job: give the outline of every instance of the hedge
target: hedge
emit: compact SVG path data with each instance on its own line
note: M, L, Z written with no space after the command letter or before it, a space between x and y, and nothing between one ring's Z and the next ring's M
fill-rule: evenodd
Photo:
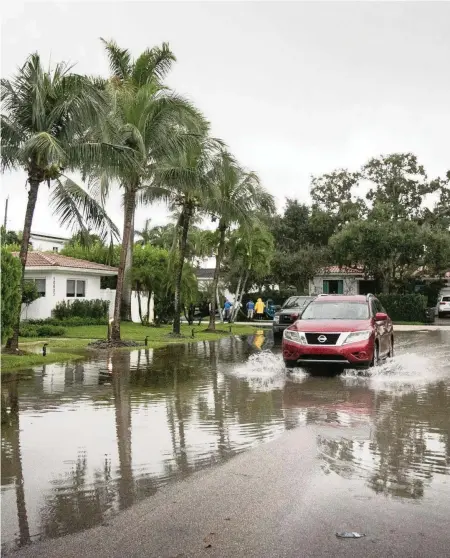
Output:
M427 297L422 295L414 294L378 294L377 297L380 301L393 321L412 322L422 322L426 321L425 313L427 306Z
M31 319L24 321L24 324L33 325L43 325L66 326L68 327L73 326L104 325L108 324L108 318L88 318L75 316L71 317L62 319L51 318L41 319Z
M20 328L19 333L21 337L54 337L63 336L65 333L65 328L56 326L49 325L45 325L37 326L35 325L21 324Z
M19 259L3 248L1 250L1 335L2 341L11 335L18 316L20 300L20 290L21 264Z
M57 304L52 313L54 318L61 320L77 317L81 318L100 319L107 320L109 313L109 301L105 301L100 299L90 300L83 300L76 299L69 301L63 301Z

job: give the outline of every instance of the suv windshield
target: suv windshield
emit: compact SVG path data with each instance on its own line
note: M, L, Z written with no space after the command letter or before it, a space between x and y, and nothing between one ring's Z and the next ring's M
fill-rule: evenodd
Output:
M297 308L301 308L303 307L313 299L309 297L291 297L283 304L282 309Z
M332 319L353 320L364 320L369 319L369 309L367 303L345 301L323 302L315 301L309 305L303 313L301 317L302 320L328 320Z

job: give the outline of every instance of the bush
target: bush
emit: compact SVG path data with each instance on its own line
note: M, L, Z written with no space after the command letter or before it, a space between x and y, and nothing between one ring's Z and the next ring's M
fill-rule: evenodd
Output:
M83 300L75 299L71 301L63 301L57 304L53 311L53 317L59 320L64 320L76 317L80 318L97 319L97 320L102 319L107 321L109 314L109 301L105 301L100 299L90 300ZM83 325L87 325L84 322Z
M72 327L77 326L100 325L108 325L108 319L104 318L94 319L96 318L85 318L74 316L76 317L66 318L61 320L56 318L38 319L32 319L22 322L26 325L48 325L61 326Z
M64 327L48 325L35 326L35 325L22 324L20 327L20 336L25 337L57 337L65 335L65 329Z
M37 327L29 325L25 325L21 324L20 327L19 331L19 335L22 337L38 337L38 334Z
M20 300L20 287L21 267L20 260L3 248L1 250L1 335L2 341L11 335L18 316Z
M380 301L393 321L414 322L425 322L426 320L427 297L422 295L414 294L378 294L377 296Z

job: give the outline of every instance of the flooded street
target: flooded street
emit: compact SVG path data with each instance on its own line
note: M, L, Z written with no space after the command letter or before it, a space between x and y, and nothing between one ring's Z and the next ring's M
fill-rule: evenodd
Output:
M162 349L121 352L75 364L51 364L36 368L33 376L3 375L2 380L2 553L40 540L51 539L107 523L113 516L143 499L156 495L161 487L171 481L184 479L199 470L210 468L252 448L279 437L287 430L309 431L313 427L316 450L313 456L318 479L329 479L335 486L361 486L360 504L368 505L373 496L420 505L423 515L434 508L450 516L450 331L397 333L395 359L362 377L349 372L337 377L311 377L299 370L286 375L279 348L261 335L251 339L232 338Z

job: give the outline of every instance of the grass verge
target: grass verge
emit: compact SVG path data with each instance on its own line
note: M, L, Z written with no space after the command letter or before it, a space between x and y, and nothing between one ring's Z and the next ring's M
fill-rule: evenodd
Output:
M107 326L75 326L66 328L65 338L20 338L20 348L29 354L19 356L6 354L1 354L1 372L8 372L40 364L80 359L93 354L92 350L87 351L87 345L91 342L98 339L105 339L107 335ZM204 332L208 323L192 326L183 325L181 329L182 337L176 338L170 338L171 326L163 326L159 328L144 326L134 323L124 323L121 327L121 335L123 340L131 340L144 344L145 337L148 336L148 348L158 348L173 344L207 341L211 341L232 335L252 335L257 328L253 326L244 326L232 325L230 330L229 324L217 324L217 333ZM48 343L47 356L43 357L40 350L44 343ZM118 350L133 350L134 348L115 349ZM81 352L73 354L73 350ZM191 336L194 329L194 337Z
M29 354L20 356L4 354L1 355L1 374L17 370L28 373L30 372L29 367L43 364L47 364L61 361L65 362L84 358L85 354L77 354L61 352L56 352L45 355L45 357L40 354Z

